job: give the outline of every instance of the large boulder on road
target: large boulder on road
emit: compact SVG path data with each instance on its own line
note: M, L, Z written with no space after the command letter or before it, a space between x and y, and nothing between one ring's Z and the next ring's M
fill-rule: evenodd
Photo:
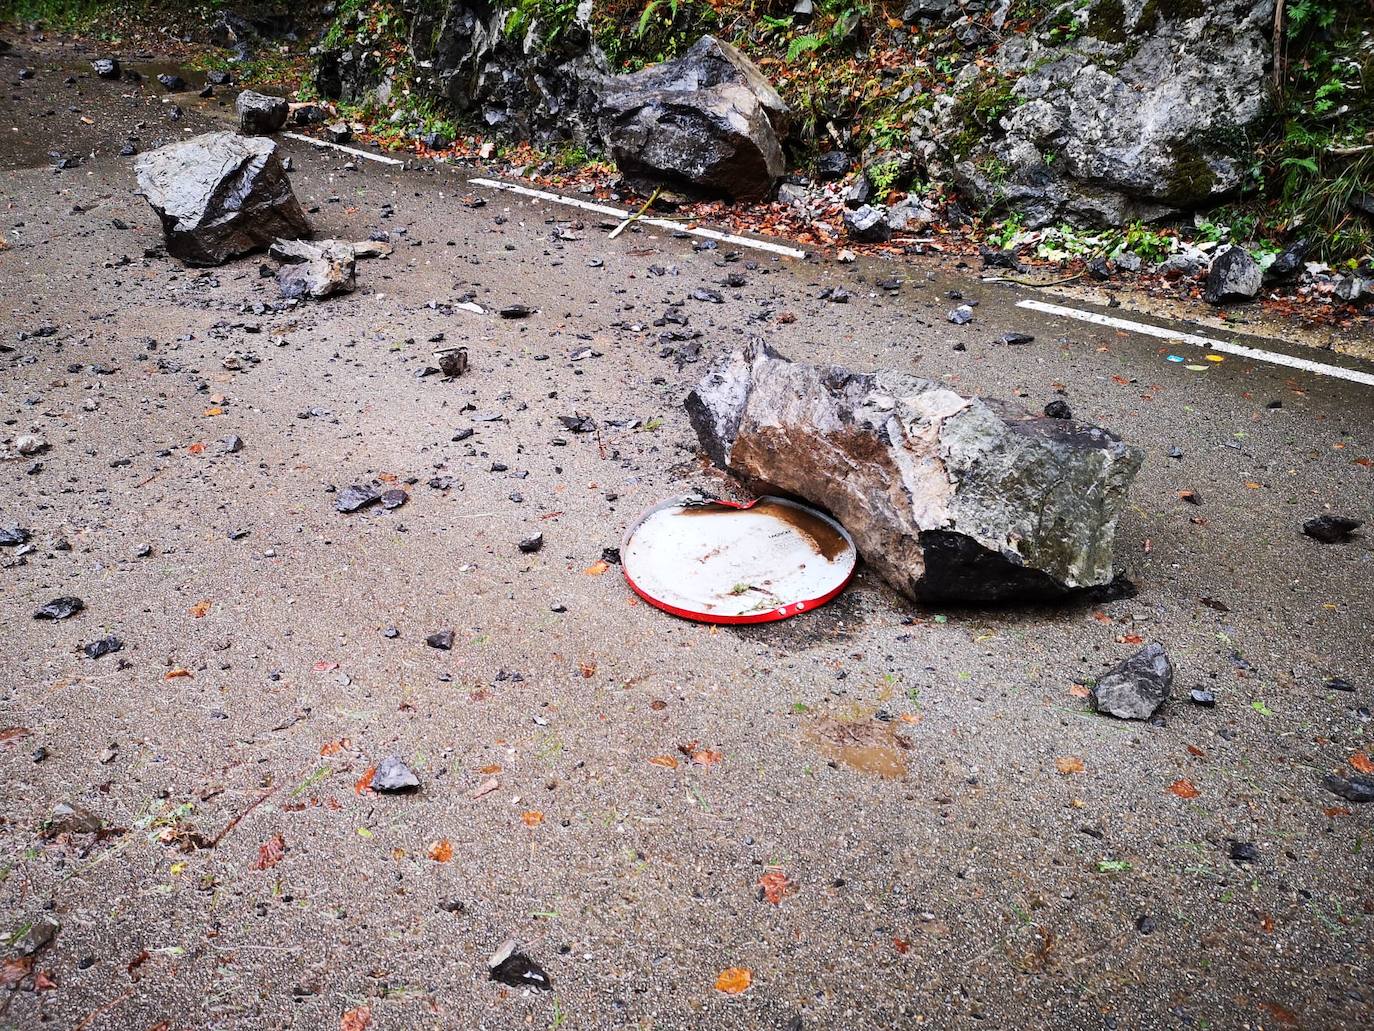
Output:
M1061 598L1085 588L1104 587L1114 580L1113 545L1117 519L1143 455L1104 429L1072 421L1032 415L1009 403L962 395L939 383L896 372L857 373L842 367L792 363L758 340L708 372L686 401L690 418L710 459L754 488L797 495L832 512L851 533L864 559L898 590L916 600L978 603Z
M262 137L246 137L224 131L208 133L143 154L134 162L139 189L160 217L169 254L191 265L219 265L234 257L268 246L276 238L294 239L310 234L310 225L294 194L274 142Z
M280 131L286 125L289 109L289 103L285 98L267 95L251 90L243 90L236 99L235 106L239 121L239 131L246 135L266 135Z
M706 35L680 58L609 80L598 113L599 133L610 155L631 185L645 193L662 184L692 194L753 200L768 196L786 168L780 140L790 109L759 70L733 46Z

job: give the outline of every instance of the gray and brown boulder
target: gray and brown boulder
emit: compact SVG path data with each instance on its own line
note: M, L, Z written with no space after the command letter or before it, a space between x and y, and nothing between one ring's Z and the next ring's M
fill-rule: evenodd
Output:
M295 196L273 141L223 131L208 133L142 154L134 163L139 192L145 196L161 220L168 253L191 265L211 266L264 247L279 238L295 239L310 234L310 225Z
M236 99L235 107L239 120L239 131L246 135L265 135L279 132L286 124L290 105L285 98L264 94L251 90L243 90Z
M689 415L709 458L756 490L782 491L830 510L851 533L863 558L899 591L916 600L979 603L1060 598L1114 581L1113 548L1116 523L1143 455L1106 430L1074 421L1036 416L1005 402L962 395L939 383L896 372L857 373L842 367L792 363L758 340L711 370L686 400Z

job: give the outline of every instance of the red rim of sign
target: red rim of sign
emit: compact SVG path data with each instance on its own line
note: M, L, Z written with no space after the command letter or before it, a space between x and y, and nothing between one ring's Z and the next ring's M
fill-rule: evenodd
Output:
M756 624L779 621L819 608L839 595L853 578L857 565L852 566L842 581L835 587L819 597L793 602L763 612L739 615L720 615L679 607L663 601L648 593L636 583L622 560L621 570L626 583L636 595L654 607L684 619L698 622L723 625ZM682 506L684 498L674 498L657 503L642 512L631 524L622 538L622 548L627 548L633 534L652 514L665 508ZM742 510L751 508L764 498L756 498L741 502L724 499L709 499L706 504ZM853 549L853 542L842 526L827 518L839 528ZM770 499L782 501L787 499Z

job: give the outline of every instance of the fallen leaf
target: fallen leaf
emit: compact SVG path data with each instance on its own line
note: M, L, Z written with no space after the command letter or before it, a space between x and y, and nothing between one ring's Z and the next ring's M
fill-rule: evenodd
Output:
M740 994L747 990L752 982L752 974L750 968L732 967L721 971L715 984L716 990L728 994Z
M204 599L194 604L189 610L190 615L194 618L202 618L210 611L212 604L211 599Z
M691 752L691 758L694 763L703 766L709 766L720 763L723 759L723 753L715 750L707 749Z
M336 741L329 742L322 746L319 754L322 756L331 756L336 754L350 745L349 739L342 738Z
M796 893L798 889L797 885L787 877L785 873L776 870L767 872L759 879L758 886L762 889L765 900L775 905L779 904L783 898Z
M192 678L192 673L188 670L181 667L177 667L167 671L164 675L164 680L170 680L180 678Z
M502 768L500 764L492 763L481 767L478 771L479 773L485 776L493 775L501 772Z
M278 864L284 856L285 846L283 834L277 833L260 846L258 858L251 868L258 870L267 870Z
M1346 807L1336 806L1328 807L1323 810L1324 814L1329 818L1333 818L1341 816L1348 816L1352 814L1352 810Z
M1058 773L1065 776L1084 772L1085 766L1082 758L1065 756L1057 758L1055 762Z
M1352 767L1361 772L1367 774L1374 774L1374 762L1365 751L1360 751L1351 756L1349 762Z
M1191 744L1188 744L1187 749L1188 753L1196 757L1201 757L1205 756L1205 751L1199 747Z
M584 662L579 667L582 678L589 679L596 674L597 666L596 662Z
M609 563L604 560L599 560L584 570L585 575L592 576L599 576L605 573L609 567Z
M428 858L437 863L447 863L452 859L453 853L453 849L451 844L447 838L443 838L429 847L428 854Z
M1170 785L1169 791L1178 797L1185 799L1191 799L1199 796L1200 792L1190 780L1186 779L1178 779Z
M910 941L899 937L894 937L892 941L894 949L899 954L905 955L909 951L910 945Z
M679 764L677 758L671 755L661 755L652 757L648 760L650 764L667 769L677 769Z
M543 811L526 811L521 814L522 820L527 827L535 827L542 823L544 816Z
M1119 636L1115 639L1117 643L1133 646L1138 646L1142 644L1144 640L1142 636L1135 634L1124 634Z
M197 442L189 445L188 449L189 453L195 455L199 455L205 451L206 445L202 442Z
M1069 687L1069 692L1072 697L1081 698L1086 698L1090 696L1091 692L1089 688L1084 685L1074 684Z
M31 971L34 963L34 957L29 956L20 958L6 959L0 966L0 987L13 991Z
M476 788L470 794L470 798L474 800L478 799L498 789L500 785L498 780L494 777L485 781Z
M16 726L0 729L0 747L7 747L28 736L32 733L29 728L20 726Z
M371 1012L369 1006L360 1006L345 1012L340 1019L340 1031L364 1031L371 1026Z
M223 414L223 408L215 406L205 409L204 414L205 417L215 417Z
M44 970L37 973L34 978L34 987L35 991L40 991L53 990L57 988L58 984L51 971Z
M1111 617L1103 611L1099 610L1092 613L1092 618L1101 624L1106 625L1110 625L1113 621Z
M355 794L361 795L365 792L370 792L370 787L372 780L376 773L377 767L373 765L367 768L362 775L355 783Z

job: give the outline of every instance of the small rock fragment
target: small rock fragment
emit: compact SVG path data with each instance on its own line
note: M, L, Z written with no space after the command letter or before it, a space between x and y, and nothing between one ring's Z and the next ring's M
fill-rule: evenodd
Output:
M542 533L537 533L532 536L525 538L518 543L519 550L524 553L536 553L542 548L544 541L544 537Z
M489 976L493 980L511 987L532 987L542 990L551 990L552 984L546 972L534 961L524 953L517 950L517 943L512 939L504 943L488 960Z
M1348 777L1332 774L1323 778L1323 786L1329 791L1349 801L1362 804L1374 802L1374 777L1353 774Z
M1174 669L1162 645L1151 643L1103 675L1092 689L1090 697L1095 711L1124 719L1149 719L1170 696Z
M64 596L54 599L41 607L33 614L35 619L58 621L66 619L78 613L84 609L84 602L79 598L68 596Z
M965 325L972 321L974 314L972 308L968 305L960 305L948 313L948 321L956 325Z
M398 756L388 756L379 763L370 784L372 790L383 793L399 793L415 790L421 785L419 779Z
M1363 525L1362 521L1347 517L1325 514L1308 520L1303 525L1302 530L1304 534L1323 543L1332 544L1347 541L1352 533Z
M339 493L335 506L336 510L342 513L352 513L381 500L381 494L373 488L362 485L351 485Z
M96 659L123 650L124 644L119 637L112 635L89 643L84 646L82 650L86 656L92 659Z
M451 650L455 639L454 631L450 629L430 634L426 639L426 644L430 647L440 650L446 651Z

